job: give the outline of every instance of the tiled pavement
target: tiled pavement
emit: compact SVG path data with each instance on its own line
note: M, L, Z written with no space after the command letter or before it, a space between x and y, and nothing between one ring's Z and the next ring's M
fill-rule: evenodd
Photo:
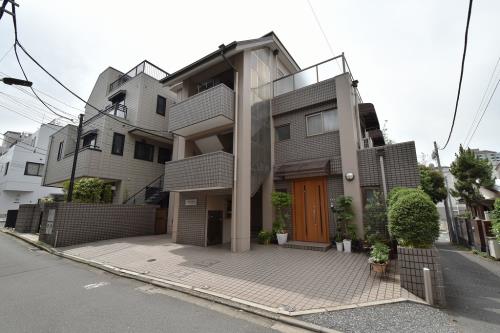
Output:
M120 268L167 280L261 305L270 308L292 312L297 315L306 313L312 310L330 310L382 301L409 299L419 301L417 297L399 286L399 277L395 272L395 261L391 266L390 273L384 278L370 272L366 255L357 253L340 253L334 250L322 252L282 248L275 245L267 246L252 244L252 250L245 253L231 253L227 248L215 247L203 248L172 243L165 235L110 240L58 249L64 253Z

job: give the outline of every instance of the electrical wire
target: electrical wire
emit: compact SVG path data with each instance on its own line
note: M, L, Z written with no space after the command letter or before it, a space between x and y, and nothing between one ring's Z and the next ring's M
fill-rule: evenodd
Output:
M485 114L496 91L500 83L500 79L499 79L496 84L494 89L489 99L487 104L484 109L478 122L476 125L474 130L466 146L468 146L469 145L477 130L483 118L484 114Z
M465 138L463 141L464 145L468 140L469 136L471 133L473 127L476 122L477 118L484 103L485 99L486 96L494 77L497 70L497 68L500 62L500 57L499 57L493 70L490 76L488 83L482 96L481 101L474 116L472 123L470 125Z
M13 141L7 140L13 138L8 137L3 134L0 133L0 136L2 136L1 140L6 142L12 145L9 149L13 146L15 145L23 149L33 153L34 152L36 152L36 150L40 150L42 154L46 154L47 152L48 151L44 149L39 147L35 147L28 144L24 142L15 140ZM32 148L27 148L30 147Z
M14 45L12 45L7 51L0 59L0 63L2 63L2 62L11 51L13 49Z
M455 123L458 107L460 96L463 77L464 69L468 40L468 34L471 15L473 0L470 0L469 4L465 34L464 45L462 59L460 75L459 83L454 113L452 122L449 134L445 144L440 150L444 150L447 146L451 138Z
M45 123L39 120L33 118L26 114L19 111L17 111L4 105L0 104L0 107L17 114L25 118L33 121L37 123L42 125L46 125L54 129L58 129L63 126L54 125L56 124ZM56 127L53 127L54 126Z

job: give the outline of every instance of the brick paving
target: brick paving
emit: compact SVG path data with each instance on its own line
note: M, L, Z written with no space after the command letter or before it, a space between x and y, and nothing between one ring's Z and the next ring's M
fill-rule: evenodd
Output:
M252 244L252 250L245 253L231 253L226 247L210 247L206 248L176 244L163 235L119 239L104 241L59 249L64 253L167 280L261 305L266 307L298 314L313 310L340 308L351 305L358 306L369 303L405 299L420 300L399 285L399 276L395 271L395 262L391 264L389 272L385 278L370 272L366 254L357 253L340 253L334 250L323 252L282 248L276 245L267 246Z

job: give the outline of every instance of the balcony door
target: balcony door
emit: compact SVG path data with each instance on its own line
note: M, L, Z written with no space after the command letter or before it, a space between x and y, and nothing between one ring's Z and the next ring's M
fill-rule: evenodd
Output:
M326 182L326 177L317 177L298 180L294 181L293 186L293 196L294 200L293 207L293 222L294 240L298 241L315 242L324 243L329 241L328 224L327 199Z

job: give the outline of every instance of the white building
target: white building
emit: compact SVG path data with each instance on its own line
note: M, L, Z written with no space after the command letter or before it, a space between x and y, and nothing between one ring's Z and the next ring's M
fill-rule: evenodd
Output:
M453 217L466 211L466 204L459 202L458 198L454 197L450 193L447 198ZM448 166L442 167L442 171L448 186L450 190L454 189L455 178L451 173ZM440 215L440 219L443 221L446 221L446 218L444 206L444 201L437 203L438 211Z
M0 218L4 218L8 210L16 210L22 204L37 203L39 199L44 197L62 194L62 189L51 187L45 187L41 185L49 139L50 136L62 127L52 124L43 124L36 132L23 138L23 140L12 145L4 154L0 156ZM4 139L6 146L10 142L8 137L4 135Z
M473 149L472 150L476 156L480 159L487 160L492 164L493 168L494 169L500 162L500 152L491 151L487 150Z

